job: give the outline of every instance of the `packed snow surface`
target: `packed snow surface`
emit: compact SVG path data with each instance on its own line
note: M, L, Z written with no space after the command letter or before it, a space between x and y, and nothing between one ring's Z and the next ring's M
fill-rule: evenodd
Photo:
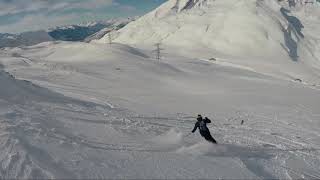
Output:
M104 43L105 38L91 43L75 42L49 42L27 47L0 49L0 178L66 178L91 179L95 178L128 179L309 179L320 179L320 119L319 56L319 19L317 5L309 8L299 6L289 9L286 4L270 0L261 1L245 0L188 0L175 1L170 0L159 8L118 31L118 36L112 44ZM213 122L208 126L213 136L220 144L214 145L207 142L197 133L191 134L198 113L208 116ZM162 37L157 28L167 33L173 32L179 22L185 22L176 33L172 33L162 41L164 52L160 60L155 60L152 44ZM291 31L299 40L298 57L292 56L284 39ZM288 31L290 15L299 18L304 27L301 35L296 29ZM201 30L204 20L214 26L209 34ZM142 22L151 24L140 33ZM131 36L132 29L140 30ZM263 38L260 29L269 38ZM232 23L240 28L233 30ZM135 36L143 32L145 36ZM281 26L286 28L280 32Z

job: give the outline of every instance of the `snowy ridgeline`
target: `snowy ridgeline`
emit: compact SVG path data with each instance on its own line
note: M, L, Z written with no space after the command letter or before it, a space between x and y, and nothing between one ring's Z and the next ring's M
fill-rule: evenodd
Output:
M247 0L212 0L176 1L170 0L154 11L98 41L89 43L77 42L49 42L27 47L0 49L0 178L67 178L184 179L188 178L221 179L320 179L320 125L319 60L319 23L316 8L306 9L296 9L272 0L259 1ZM209 144L198 133L190 134L195 122L195 116L199 113L207 116L213 121L209 128L218 145ZM153 45L161 40L161 52L159 60L154 59ZM302 26L300 31L293 21L298 19Z

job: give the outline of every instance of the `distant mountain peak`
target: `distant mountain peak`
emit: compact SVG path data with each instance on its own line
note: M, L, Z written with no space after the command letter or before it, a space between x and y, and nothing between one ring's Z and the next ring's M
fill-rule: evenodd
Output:
M199 7L205 4L208 0L172 0L175 1L175 6L174 8L179 12L183 10L190 9L195 7Z
M155 11L151 12L151 13L154 17L161 18L169 14L175 13L179 13L185 10L188 10L193 8L200 7L206 5L208 1L213 1L211 0L170 0L168 1L156 9Z
M114 19L110 19L103 21L89 22L80 24L72 25L60 26L46 30L47 31L41 30L37 31L23 32L19 34L0 33L0 48L5 47L13 47L34 45L39 43L58 40L65 41L89 41L98 38L102 36L106 33L106 29L112 28L119 29L123 27L131 21L136 18L116 18Z

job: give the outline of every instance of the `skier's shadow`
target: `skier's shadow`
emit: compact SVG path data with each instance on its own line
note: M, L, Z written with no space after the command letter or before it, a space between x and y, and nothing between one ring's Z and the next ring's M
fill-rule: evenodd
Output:
M287 52L293 61L298 61L298 45L296 41L292 38L292 28L289 24L288 29L282 28L282 32L283 31L285 45L282 46L286 46L284 48Z
M304 27L300 20L297 17L288 15L289 12L290 14L290 11L284 8L281 8L280 11L283 16L287 21L288 23L288 27L286 28L282 27L282 30L284 34L285 45L288 50L288 53L290 57L291 57L293 61L297 61L298 59L298 46L297 42L301 39L299 38L304 38L304 33L303 35L302 30ZM296 40L293 38L296 37Z
M288 15L289 12L290 14L290 10L288 10L282 7L280 10L280 11L285 19L288 21L290 27L291 25L292 27L298 34L301 38L304 38L304 36L302 32L302 30L304 27L300 20L297 17Z

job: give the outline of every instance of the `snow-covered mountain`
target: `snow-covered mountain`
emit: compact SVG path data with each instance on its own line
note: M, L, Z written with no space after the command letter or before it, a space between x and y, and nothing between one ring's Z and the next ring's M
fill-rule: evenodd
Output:
M52 29L51 28L48 32L48 34L56 40L69 41L82 41L89 36L111 25L112 24L104 23L89 23L91 24L83 25L74 25L59 27Z
M120 19L108 21L108 22L110 25L95 33L89 36L84 39L84 42L89 42L93 40L101 39L103 37L108 33L114 31L116 31L124 27L129 23L135 20L138 17L134 17L132 18Z
M123 27L127 24L133 20L133 18L128 18L124 19L118 18L120 19L113 19L105 21L93 22L84 24L63 26L58 27L47 30L36 31L26 32L18 34L11 34L7 33L3 34L0 33L0 48L5 47L9 47L28 46L37 44L42 42L55 41L88 41L100 38L105 35L106 31L113 29L117 30Z
M191 57L209 59L213 57L217 59L223 59L229 62L248 66L260 72L264 72L267 74L275 74L284 78L298 78L314 83L319 79L320 56L317 55L318 50L319 39L314 37L315 33L320 32L319 21L319 17L320 8L317 3L307 5L298 3L295 7L289 7L287 1L281 2L273 0L178 0L169 0L158 8L137 20L129 24L124 28L120 30L114 40L116 42L134 45L136 46L154 48L154 44L161 43L164 48L170 51ZM108 37L107 35L98 42L108 42ZM310 70L315 73L306 76ZM311 65L306 67L305 63Z
M97 38L101 38L101 34L103 34L106 30L107 29L113 29L117 30L123 27L133 20L134 18L121 18L117 19L112 19L105 21L94 22L83 24L78 25L74 25L59 27L52 29L48 30L48 34L56 40L69 41L87 41L92 40Z
M45 31L35 31L33 32L27 32L19 34L0 34L0 48L4 47L8 47L27 46L37 44L43 42L55 40Z
M0 48L0 178L9 179L195 179L320 179L320 92L319 70L320 40L319 4L296 0L282 1L274 0L170 0L158 8L121 29L105 29L91 37L95 39L105 34L102 39L96 40L87 39L91 43L66 41L44 42L30 47ZM218 144L210 144L198 132L191 134L198 113L213 120L208 126ZM159 48L155 53L154 43L160 43ZM160 55L159 60L153 57Z

